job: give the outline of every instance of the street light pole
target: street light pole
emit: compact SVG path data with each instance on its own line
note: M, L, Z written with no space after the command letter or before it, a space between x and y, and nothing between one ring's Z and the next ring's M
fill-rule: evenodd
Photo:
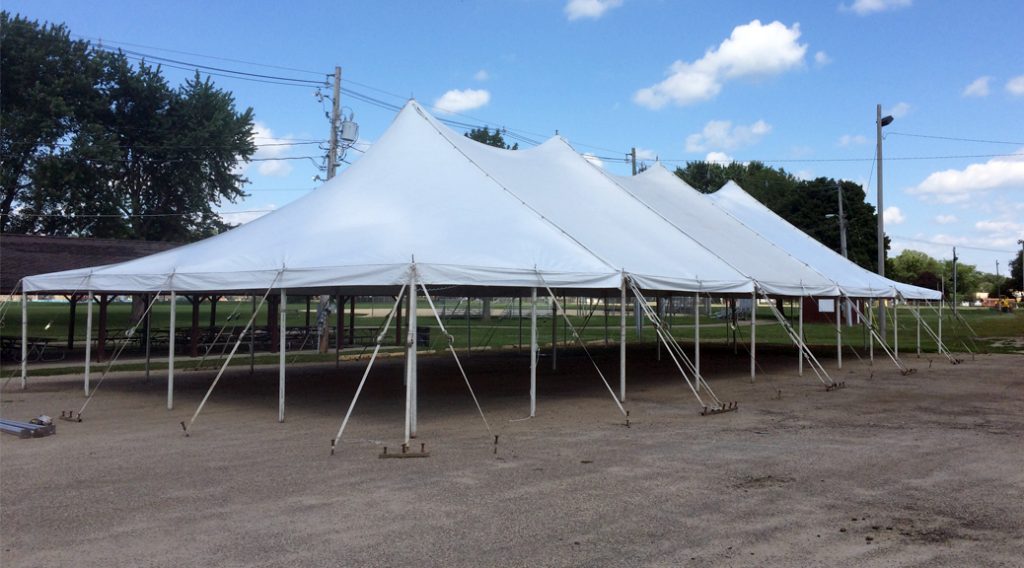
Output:
M1021 297L1024 301L1024 239L1020 239L1016 242L1021 245L1021 267L1022 271L1021 286Z
M893 121L893 116L882 117L881 105L877 104L876 110L877 192L877 247L878 275L885 277L884 220L883 187L882 133L882 128ZM882 339L886 337L886 315L884 301L880 300L878 311Z
M847 245L847 241L846 222L844 213L842 189L841 182L837 180L838 210L840 237L840 247L841 253L844 258L848 258Z

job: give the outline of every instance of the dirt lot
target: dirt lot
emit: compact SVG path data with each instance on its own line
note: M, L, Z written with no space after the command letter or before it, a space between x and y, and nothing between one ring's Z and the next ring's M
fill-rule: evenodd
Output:
M739 412L700 418L697 405L668 361L653 362L653 352L631 352L629 401L632 425L629 429L586 358L561 353L557 373L543 358L537 418L517 421L528 413L528 362L523 355L475 354L465 362L489 420L501 440L496 452L450 358L421 358L420 442L433 454L427 459L377 459L383 445L394 451L402 441L404 395L400 360L387 360L373 373L337 455L329 455L330 445L363 367L360 362L289 369L288 421L276 423L277 370L233 371L225 377L187 439L177 423L190 417L213 376L208 372L179 375L175 410L166 411L163 376L145 382L136 375L107 378L81 423L58 422L58 435L40 439L0 438L0 564L6 566L771 566L1022 566L1024 548L1024 356L983 355L955 367L939 357L907 359L919 371L904 378L890 364L849 361L837 372L834 359L823 362L848 388L827 393L810 373L798 378L793 353L764 351L759 381L749 383L746 360L724 350L704 353L706 375L721 398L740 402ZM3 392L2 416L19 419L80 407L84 399L75 378L35 379L28 390ZM617 360L609 352L598 356L606 375L616 376Z

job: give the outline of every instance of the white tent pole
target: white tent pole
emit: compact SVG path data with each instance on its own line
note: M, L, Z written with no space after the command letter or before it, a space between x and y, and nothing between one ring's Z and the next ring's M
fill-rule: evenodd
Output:
M626 322L626 287L627 285L625 276L623 272L622 278L621 293L620 316L620 402L625 402L626 396Z
M837 360L837 368L842 370L842 313L844 301L842 297L837 297L834 306L835 309L834 313L836 321Z
M893 299L893 323L894 343L893 348L894 354L898 359L899 355L899 348L898 331L899 327L898 316L898 299Z
M530 346L530 416L533 417L536 415L537 358L538 354L537 325L537 289L532 287L531 294L531 324L530 331L531 335Z
M551 358L552 364L552 370L557 370L557 353L558 349L557 336L557 313L558 307L556 302L552 300L551 308L552 320L551 334L552 340L552 354Z
M695 293L694 298L694 335L695 339L694 346L694 357L695 375L700 376L700 308L699 310L700 298L699 293ZM701 386L700 381L697 381L696 386L699 393Z
M21 390L26 389L27 383L28 334L27 296L22 283L21 306Z
M173 407L174 381L175 331L176 321L176 293L171 290L170 297L169 334L168 340L169 342L168 367L167 400L167 409L172 411ZM91 303L91 293L90 295L90 305Z
M921 351L921 326L920 305L920 301L916 301L915 308L917 314L916 331L916 348L917 356L920 357Z
M865 327L868 328L873 327L875 312L872 308L872 301L868 299L867 319L865 321ZM868 333L869 349L869 360L873 365L874 355L873 357L874 349L874 336L870 333Z
M411 413L410 436L413 438L417 437L418 411L418 401L417 334L417 312L418 298L416 288L415 268L414 266L410 284L409 311L407 320L408 328L408 337L410 353L409 365L411 369L410 373L411 393Z
M287 314L287 300L285 288L281 288L280 292L279 311L279 406L278 421L283 423L285 414L285 406L286 356L287 334L286 322Z
M798 298L799 302L798 316L799 320L798 334L801 343L805 343L804 340L804 297ZM803 370L804 352L798 344L798 351L800 358L799 357L798 372L799 376L803 376Z
M943 311L943 307L944 301L940 298L939 302L938 315L939 315L937 333L939 346L938 347L941 353L942 345L942 331Z
M750 370L750 374L751 382L754 382L755 378L756 352L756 312L757 304L756 291L752 293L751 318L751 327Z
M94 293L90 291L87 297L87 305L86 328L85 345L84 382L84 387L85 395L88 396L90 388L91 352L92 324L93 303Z
M415 308L417 300L415 269L413 268L410 277L409 311L407 321L408 329L407 334L406 357L406 409L405 432L405 444L409 445L411 438L416 437L416 417L415 413L416 381L416 312Z

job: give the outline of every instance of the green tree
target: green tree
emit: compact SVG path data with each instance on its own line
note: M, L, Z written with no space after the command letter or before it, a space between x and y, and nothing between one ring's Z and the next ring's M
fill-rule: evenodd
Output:
M492 132L485 125L484 127L471 129L465 136L478 142L503 149L512 150L519 150L518 142L510 146L505 141L501 131L497 128Z
M838 213L837 181L830 178L819 178L812 180L802 180L780 168L771 168L760 162L719 164L697 161L687 163L685 168L677 168L675 173L690 185L704 193L712 193L731 180L735 182L760 202L795 226L837 252L841 252L839 223L835 217ZM877 219L874 207L866 202L866 195L860 185L842 180L844 211L846 218L848 259L873 272L877 267ZM889 238L885 239L885 247L889 247Z
M1023 291L1021 286L1024 285L1024 263L1024 258L1019 251L1009 263L1010 271L1011 289L1019 292Z
M6 218L9 229L20 232L154 240L187 241L206 237L228 228L213 209L225 200L232 202L245 195L241 188L248 181L236 171L236 165L254 154L252 109L237 112L233 96L198 75L173 89L162 76L160 68L141 63L132 66L123 54L91 49L79 42L74 54L85 59L90 74L87 88L65 95L66 106L58 112L70 126L57 135L58 142L45 143L18 175L20 190L11 203L19 206L16 216ZM12 55L4 42L4 94L9 91L7 80L11 70L21 74L32 62ZM4 125L16 108L3 107ZM53 43L68 41L66 30ZM36 24L24 22L25 29L42 29ZM43 53L54 48L48 43L38 47ZM18 135L31 140L31 129ZM42 98L34 104L48 104Z

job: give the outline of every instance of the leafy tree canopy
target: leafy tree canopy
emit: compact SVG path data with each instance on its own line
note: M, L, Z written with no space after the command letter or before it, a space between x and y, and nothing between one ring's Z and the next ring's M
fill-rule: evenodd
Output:
M492 133L485 125L483 128L475 128L466 133L465 136L478 142L503 149L512 150L519 150L518 142L510 146L506 143L500 130L496 128Z
M252 108L238 113L233 96L197 75L175 89L162 77L160 68L141 63L133 66L124 55L93 48L88 42L72 40L64 25L44 25L2 12L0 25L2 158L0 230L27 233L181 241L204 238L228 228L213 209L225 200L232 202L245 195L241 188L247 181L236 167L254 154Z
M858 184L821 177L813 180L801 180L783 169L772 168L759 162L719 164L699 161L687 163L685 168L677 168L675 174L701 192L712 193L732 179L755 198L786 220L835 251L840 252L839 222L836 217L838 210L837 185L842 184L846 222L848 259L869 270L875 271L877 267L877 219L874 206L866 203L864 190ZM886 238L885 245L888 250L890 239Z

